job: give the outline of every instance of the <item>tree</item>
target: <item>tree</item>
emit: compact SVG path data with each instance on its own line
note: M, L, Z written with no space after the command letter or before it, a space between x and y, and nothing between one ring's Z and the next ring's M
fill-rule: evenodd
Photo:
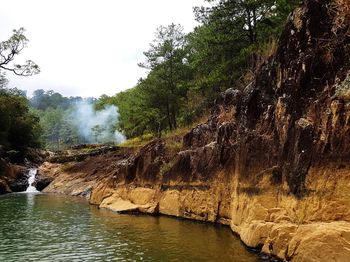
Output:
M107 104L113 104L119 107L120 121L117 127L129 138L142 135L151 132L160 136L163 130L174 130L180 125L188 125L206 113L211 104L220 92L230 87L243 88L252 81L254 71L274 50L274 46L270 44L276 42L287 16L299 0L205 0L213 5L209 7L201 7L195 9L196 18L201 24L195 28L193 32L185 35L181 26L173 24L159 27L148 51L144 52L146 60L138 65L148 70L147 77L139 81L136 87L120 93L112 97L102 96L96 106L101 109Z
M53 150L62 150L68 146L82 142L84 142L78 133L79 133L75 125L77 119L70 117L71 108L67 110L62 107L55 108L50 107L44 110L37 109L31 108L32 113L40 118L40 125L42 129L41 136L41 142L43 146L48 149Z
M64 111L61 109L55 109L51 108L43 112L39 112L40 116L41 115L40 119L40 123L43 129L43 139L47 147L51 149L59 150L60 146L61 138L61 129L64 115Z
M18 30L13 30L13 35L7 40L0 43L0 69L11 72L17 75L24 76L29 76L34 74L38 74L40 71L40 67L31 60L27 60L25 64L14 64L12 63L15 57L27 46L28 40L24 34L25 31L23 27Z
M156 108L149 103L153 103L147 95L152 92L144 94L144 91L140 84L135 87L119 93L112 97L106 96L101 96L95 106L96 110L102 110L108 105L114 105L118 107L119 117L116 128L129 138L140 136L146 133L153 133L159 136L160 128L164 128L165 120L158 108Z
M168 26L161 26L157 29L155 38L148 51L143 53L146 57L146 61L138 65L150 70L148 77L140 81L140 86L151 108L155 108L164 113L167 120L169 129L172 130L177 128L177 118L179 110L181 106L181 100L186 97L188 86L187 84L191 74L189 65L187 60L188 54L186 47L186 39L181 25L172 24Z
M4 146L8 150L13 150L24 151L28 146L35 147L39 147L39 138L40 132L39 123L39 119L35 116L29 112L28 106L28 102L26 98L22 96L5 93L0 93L0 144Z
M26 47L28 40L24 35L24 29L20 28L19 30L14 30L12 36L7 40L0 43L0 144L7 150L15 150L23 153L27 147L38 147L39 145L40 128L39 123L39 118L29 112L28 102L25 92L16 88L10 89L6 89L7 81L5 72L11 72L17 75L23 76L27 76L39 73L40 71L39 67L31 60L27 60L25 64L22 65L13 63L13 61L18 54Z
M15 96L24 97L26 98L26 92L25 90L21 90L15 87L16 88L0 88L0 94L11 96Z
M265 38L277 33L279 34L287 16L293 9L300 0L205 0L208 2L215 3L215 5L211 7L196 7L195 10L196 19L204 24L216 24L217 29L225 30L225 28L232 30L236 29L242 32L241 36L247 39L250 45L257 44ZM268 32L268 35L263 35Z
M51 90L46 91L42 89L38 89L33 92L33 96L30 100L30 105L36 109L45 110L49 108L60 108L67 109L72 105L82 101L82 97L69 97L71 98L63 97L61 94Z
M107 130L103 127L104 126L96 125L92 127L91 130L95 138L95 142L97 143L101 143L102 142L101 139L101 134Z
M2 89L6 88L6 87L8 83L8 79L7 81L5 73L0 72L0 89Z
M260 56L265 53L269 53L267 49L274 48L271 44L279 35L287 16L293 9L299 0L205 0L213 5L209 7L199 7L195 8L195 13L196 19L202 24L189 34L189 44L191 48L191 64L195 74L194 81L194 86L208 96L209 100L213 100L216 94L225 89L234 85L237 87L246 85L245 76L247 71L254 71L259 64Z

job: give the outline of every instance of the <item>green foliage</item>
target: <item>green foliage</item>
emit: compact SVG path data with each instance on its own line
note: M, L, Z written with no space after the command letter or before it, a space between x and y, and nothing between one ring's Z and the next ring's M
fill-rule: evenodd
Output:
M195 14L198 21L203 23L189 34L189 40L192 52L192 60L191 64L195 73L194 82L195 90L201 90L209 100L215 98L218 92L233 86L239 87L243 87L248 83L242 80L247 70L253 69L258 66L260 50L268 43L279 36L287 16L299 1L293 0L262 0L258 1L246 0L218 0L220 1L206 0L212 3L212 7L199 7L195 8Z
M48 149L57 151L65 148L68 146L75 144L79 142L79 136L77 131L72 124L69 118L67 117L68 111L61 108L49 108L45 110L41 110L33 109L31 110L34 114L40 118L40 125L42 129L42 134L40 138L43 146Z
M151 133L155 136L161 136L163 130L173 130L177 128L182 119L181 115L186 106L187 100L187 95L192 76L191 70L188 59L187 41L183 29L180 25L172 24L166 27L162 26L157 29L155 38L148 51L144 53L146 58L144 62L138 65L149 70L147 78L141 79L136 87L120 93L113 97L102 96L97 103L97 108L101 108L107 104L113 104L118 106L120 115L119 129L129 138L134 137L141 136L146 133Z
M186 97L191 77L191 69L188 62L188 52L186 44L186 39L181 25L172 24L166 27L162 26L157 29L156 33L156 37L150 45L150 49L144 53L147 60L139 65L151 70L147 78L140 81L139 87L142 91L143 97L150 107L154 109L163 116L158 119L158 133L167 126L171 130L177 128L177 120L179 112Z
M154 139L154 136L151 134L146 134L144 135L132 138L129 139L120 144L119 146L124 147L140 147L144 145L153 139Z
M143 135L146 131L154 129L156 119L160 116L156 109L150 108L147 104L147 102L144 98L143 92L139 86L119 93L117 95L112 97L104 96L101 97L96 104L96 109L98 110L103 108L107 105L113 105L118 106L120 117L119 121L117 125L118 129L122 131L129 138Z
M159 172L161 176L164 175L170 171L174 164L173 162L166 162L168 163L163 163L160 168L160 171Z
M60 94L53 91L36 90L30 101L32 106L32 112L36 114L40 119L40 124L43 130L41 140L45 148L55 151L66 149L74 144L91 143L114 143L116 127L114 121L117 122L119 118L114 118L117 113L112 114L105 122L99 122L95 114L99 111L108 110L104 107L114 102L106 96L101 96L99 103L93 103L97 100L95 98L65 97Z
M15 91L8 90L8 91L1 90L0 95L0 144L5 146L6 150L13 150L24 151L28 147L39 147L39 137L41 129L39 125L39 119L33 114L29 112L28 103L27 99L23 96L11 94Z
M252 80L253 73L263 59L272 54L276 46L277 39L283 27L287 16L297 3L297 0L261 0L257 1L249 0L207 0L212 6L195 8L195 15L200 24L193 31L185 35L181 26L173 24L159 27L156 32L155 38L150 47L145 53L145 61L140 66L149 70L148 75L145 79L141 79L136 87L120 93L112 97L104 96L99 99L96 107L102 107L108 104L113 104L119 107L120 121L118 128L129 138L142 136L147 133L151 133L158 137L178 128L189 125L206 113L211 104L220 92L230 87L243 88Z
M45 110L49 108L58 108L67 109L73 105L75 104L83 101L83 98L79 97L64 97L60 94L52 90L46 91L42 89L38 89L33 92L33 96L30 100L30 104L33 108L41 110ZM94 98L89 98L92 99Z

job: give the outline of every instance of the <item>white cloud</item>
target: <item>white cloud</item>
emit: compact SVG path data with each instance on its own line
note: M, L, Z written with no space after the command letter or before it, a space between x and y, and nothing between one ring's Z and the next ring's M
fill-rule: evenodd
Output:
M143 60L142 52L147 50L149 44L154 37L154 32L159 25L166 25L172 23L181 23L188 33L196 25L191 7L203 4L204 0L130 0L126 1L106 0L17 0L1 1L0 18L1 27L0 32L0 39L5 41L11 34L12 30L21 27L26 27L26 35L30 40L28 48L19 56L19 60L32 59L41 67L42 72L36 76L24 78L7 75L10 79L10 86L28 90L29 94L36 89L53 89L67 96L74 95L99 97L103 93L111 95L125 89L133 87L139 78L145 74L144 69L138 68L137 63Z

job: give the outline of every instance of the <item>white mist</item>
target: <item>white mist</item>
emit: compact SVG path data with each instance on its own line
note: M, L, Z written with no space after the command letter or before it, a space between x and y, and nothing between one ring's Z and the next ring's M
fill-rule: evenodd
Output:
M110 142L119 143L125 141L125 136L116 130L116 125L118 121L119 115L117 106L112 105L108 105L102 110L95 111L93 104L85 102L83 102L76 105L73 112L68 116L72 121L78 130L80 135L89 143L103 143ZM97 126L99 127L99 131L93 130Z

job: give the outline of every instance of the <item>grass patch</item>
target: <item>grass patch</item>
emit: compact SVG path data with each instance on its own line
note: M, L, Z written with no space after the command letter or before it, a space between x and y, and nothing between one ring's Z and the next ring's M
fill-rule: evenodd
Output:
M146 134L138 137L132 138L131 138L118 145L118 146L123 147L140 147L145 145L149 142L155 138L154 135L150 134Z
M191 131L191 129L198 125L199 124L205 122L208 118L207 114L194 122L190 125L182 127L180 127L175 130L168 131L164 131L161 138L166 139L168 148L174 151L179 151L182 147L182 137L186 134ZM128 139L122 143L117 146L124 147L141 147L145 145L152 140L156 138L157 137L153 134L149 133L138 137Z
M185 126L187 127L182 127L175 130L169 131L168 131L163 135L163 139L164 137L165 139L174 137L179 136L183 136L190 131L193 127L194 126Z
M174 164L173 161L169 161L171 162L165 163L162 165L161 164L160 170L159 172L161 176L162 176L170 171Z
M173 153L179 153L177 152L181 151L182 147L183 147L183 143L182 139L178 139L172 140L174 139L170 139L166 141L166 146L167 150Z
M69 162L67 163L62 164L61 168L60 168L62 172L66 172L67 171L75 165L75 163Z
M187 126L180 127L175 130L165 132L163 136L165 138L170 138L178 136L183 136L192 130L193 128L202 123L204 123L207 121L208 117L208 115L205 115L195 121L191 124Z

